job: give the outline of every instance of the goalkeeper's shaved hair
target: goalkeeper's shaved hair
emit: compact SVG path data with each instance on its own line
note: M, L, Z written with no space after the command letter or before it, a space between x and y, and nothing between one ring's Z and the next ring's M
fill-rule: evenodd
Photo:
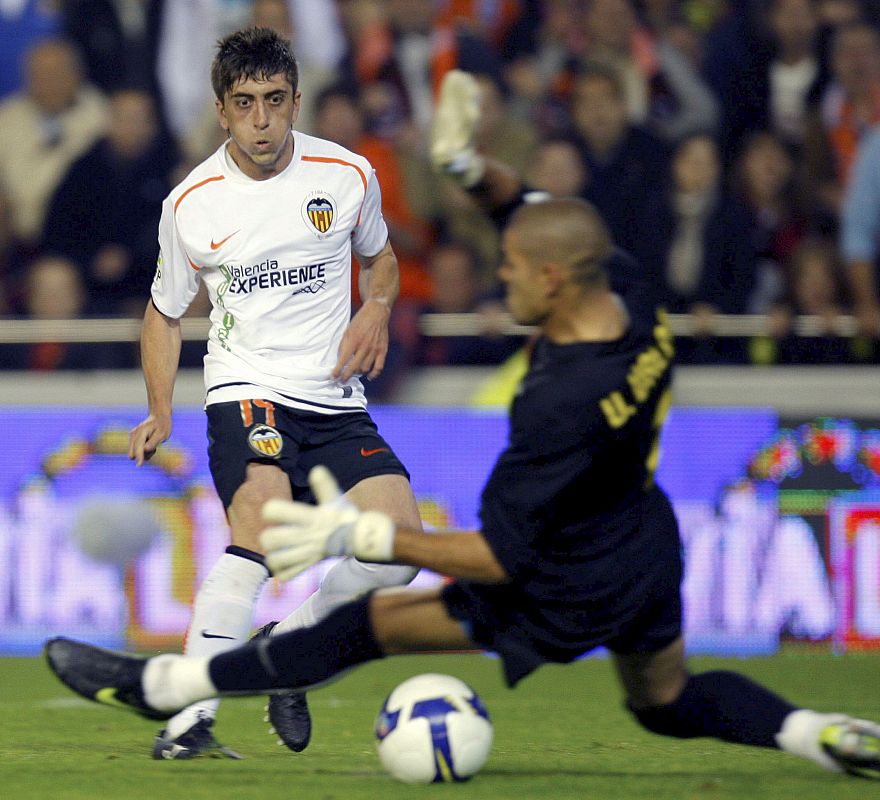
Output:
M613 250L610 232L596 209L587 202L577 197L549 199L523 205L510 218L509 229L516 232L519 250L533 263L554 262L569 270L573 281L584 289L607 287L606 262Z

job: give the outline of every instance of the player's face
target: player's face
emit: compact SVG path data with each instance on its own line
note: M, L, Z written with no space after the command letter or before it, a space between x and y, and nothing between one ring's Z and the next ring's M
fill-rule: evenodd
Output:
M550 314L549 297L542 270L529 260L518 245L516 228L506 230L502 237L502 261L498 270L499 278L506 286L506 302L511 315L518 324L529 325L541 325Z
M299 113L300 93L295 93L282 72L265 80L243 79L225 94L223 103L216 102L220 123L230 136L229 153L245 174L256 180L266 179L281 172L290 162L293 152L291 129Z

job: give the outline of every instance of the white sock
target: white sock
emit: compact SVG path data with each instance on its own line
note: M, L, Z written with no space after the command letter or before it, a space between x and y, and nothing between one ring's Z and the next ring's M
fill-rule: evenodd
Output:
M244 557L225 552L214 565L199 589L194 602L193 611L185 646L185 653L192 656L209 657L233 648L247 640L253 624L254 608L261 589L268 577L268 572L262 564ZM166 736L175 738L187 730L200 719L214 719L220 700L213 699L187 707L166 723Z
M813 761L829 771L842 772L842 768L822 750L819 740L821 731L829 725L845 721L850 718L845 715L837 713L829 714L821 713L807 709L800 709L790 713L785 719L782 728L775 738L780 748L784 751Z
M212 697L216 694L216 688L210 680L208 667L211 657L195 657L172 654L164 654L148 660L142 679L142 686L146 701L153 707L161 711L173 710L197 700Z
M409 584L419 570L409 567L383 564L363 563L353 558L349 557L339 561L328 571L317 590L300 606L274 628L271 636L314 625L342 605L372 589Z

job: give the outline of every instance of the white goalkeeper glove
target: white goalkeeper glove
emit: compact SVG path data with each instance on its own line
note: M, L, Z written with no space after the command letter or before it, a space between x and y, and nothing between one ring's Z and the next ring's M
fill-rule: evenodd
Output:
M367 562L387 562L392 559L395 527L389 515L376 511L361 511L342 494L334 477L325 466L316 466L309 473L309 483L318 505L274 499L265 503L262 511L263 521L275 524L263 530L260 539L266 554L266 563L273 575L284 581L288 581L325 557L350 555Z
M481 112L481 93L477 81L469 73L459 70L451 70L443 76L439 97L432 124L430 139L430 158L436 170L451 177L466 188L472 187L482 179L485 171L485 161L476 151L476 134Z

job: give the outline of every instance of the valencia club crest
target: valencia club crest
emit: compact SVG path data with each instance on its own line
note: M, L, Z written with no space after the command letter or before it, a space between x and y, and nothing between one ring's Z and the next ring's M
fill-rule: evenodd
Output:
M324 238L332 234L336 221L336 204L332 197L325 192L315 192L308 196L303 207L303 215L307 224L316 234L320 238Z

